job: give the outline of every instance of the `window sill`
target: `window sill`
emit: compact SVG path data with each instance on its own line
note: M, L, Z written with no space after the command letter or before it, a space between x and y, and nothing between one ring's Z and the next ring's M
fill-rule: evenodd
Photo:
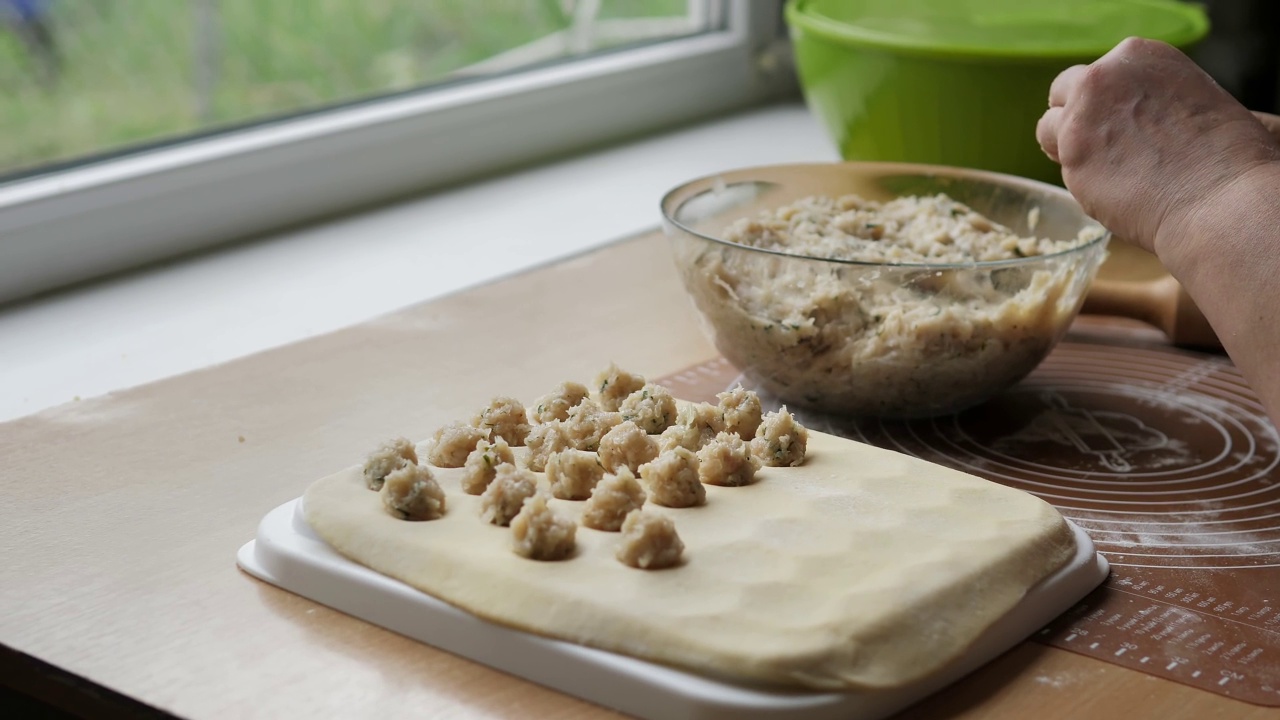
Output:
M597 247L658 225L658 200L665 191L685 180L725 169L762 164L837 159L828 139L802 105L790 104L758 110L304 228L65 291L0 310L0 376L6 380L0 398L0 420L16 418L81 397L94 396L175 375L348 326L394 310Z

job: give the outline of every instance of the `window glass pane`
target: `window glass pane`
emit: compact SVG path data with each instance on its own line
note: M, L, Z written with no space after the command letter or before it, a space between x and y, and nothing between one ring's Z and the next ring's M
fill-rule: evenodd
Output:
M610 48L706 32L711 22L710 0L0 0L0 179L90 157L220 129L455 80L470 80Z

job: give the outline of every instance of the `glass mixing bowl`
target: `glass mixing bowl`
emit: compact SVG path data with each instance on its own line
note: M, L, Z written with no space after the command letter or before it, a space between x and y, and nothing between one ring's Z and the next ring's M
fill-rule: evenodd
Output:
M980 403L1026 376L1053 349L1079 310L1084 295L1105 255L1109 236L1062 188L1018 177L966 169L894 163L792 164L744 169L693 180L670 191L661 202L664 224L682 280L714 344L753 386L790 405L841 415L890 418L913 418L949 414ZM850 194L881 201L907 195L929 196L943 193L1021 235L1068 241L1084 234L1094 237L1065 252L1000 261L940 264L859 262L808 257L732 243L721 237L730 224L814 195L839 196Z

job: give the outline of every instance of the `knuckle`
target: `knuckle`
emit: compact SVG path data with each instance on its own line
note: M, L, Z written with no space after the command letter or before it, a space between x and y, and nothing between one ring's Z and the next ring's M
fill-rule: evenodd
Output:
M1133 36L1128 36L1117 45L1117 49L1126 54L1135 52L1144 49L1145 44L1149 41L1144 38Z
M1129 57L1144 55L1165 55L1171 52L1178 52L1170 45L1164 42L1152 39L1135 36L1129 36L1116 46L1122 55Z
M1096 63L1086 67L1081 73L1078 86L1080 92L1086 94L1097 92L1108 85L1112 74L1110 66L1100 63Z

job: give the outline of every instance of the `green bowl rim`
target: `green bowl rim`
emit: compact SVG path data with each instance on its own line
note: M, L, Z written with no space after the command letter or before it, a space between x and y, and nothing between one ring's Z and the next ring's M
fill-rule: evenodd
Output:
M890 162L845 161L820 163L785 163L746 167L703 176L684 182L665 193L659 204L664 222L695 237L735 249L793 259L849 266L921 270L994 269L1031 264L1084 252L1100 245L1105 246L1112 236L1111 232L1095 220L1089 217L1102 231L1098 238L1074 247L1053 253L1001 260L939 263L904 262L874 262L825 258L762 248L736 243L696 231L675 219L674 213L690 200L711 190L704 190L683 199L677 207L668 209L676 195L696 184L716 180L725 174L788 168L845 166L885 170L925 176L935 176L962 173L965 177L987 180L1001 184L1026 184L1058 194L1070 194L1061 187L1024 177L995 172L948 166ZM724 184L728 186L752 181L740 180Z
M810 13L803 6L811 0L787 0L784 13L793 34L798 28L837 43L919 55L954 59L1046 61L1078 60L1089 61L1103 55L1113 48L1090 44L1044 51L1009 48L978 48L966 46L942 45L928 41L878 32L840 22L824 16ZM1124 0L1132 4L1163 8L1184 15L1190 22L1188 30L1182 34L1159 39L1182 49L1203 39L1209 32L1209 17L1198 4L1160 0Z

